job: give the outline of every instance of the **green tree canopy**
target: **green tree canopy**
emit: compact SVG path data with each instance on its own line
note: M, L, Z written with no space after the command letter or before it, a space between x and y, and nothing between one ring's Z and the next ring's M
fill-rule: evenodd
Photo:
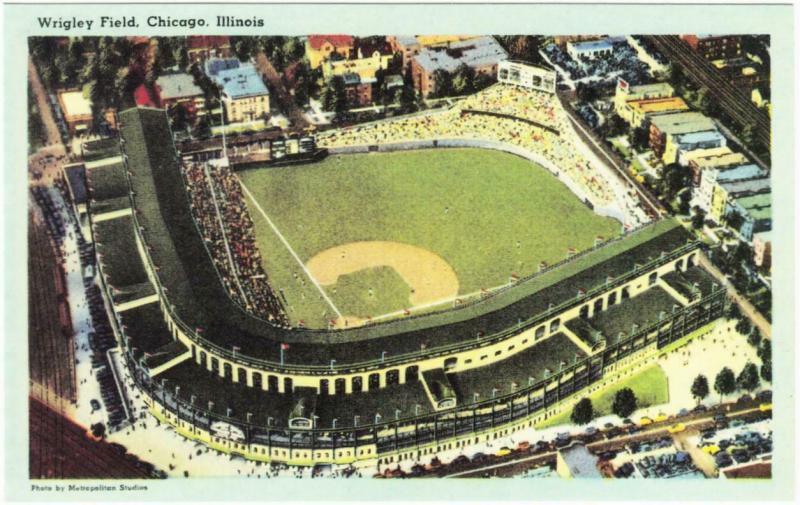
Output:
M637 399L632 389L628 388L619 389L615 394L612 406L612 412L622 418L626 418L632 414L637 408Z
M696 399L698 403L708 396L709 392L709 386L707 378L704 375L700 374L694 380L691 387L691 392L692 396Z
M584 425L589 423L593 418L595 413L590 398L584 398L574 405L570 418L572 422L578 425Z
M716 392L720 394L721 398L735 391L736 385L735 377L733 372L729 367L724 367L716 376L714 387Z
M738 388L751 392L757 388L759 384L759 372L757 366L749 361L742 370L736 380L736 384Z

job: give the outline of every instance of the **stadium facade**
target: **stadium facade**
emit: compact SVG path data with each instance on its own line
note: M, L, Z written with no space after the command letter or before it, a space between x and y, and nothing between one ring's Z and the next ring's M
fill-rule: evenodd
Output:
M458 307L384 323L339 330L311 330L275 324L247 313L226 294L193 219L165 111L138 107L120 113L121 151L88 169L90 220L108 309L131 373L152 414L183 436L249 459L297 464L344 463L367 459L394 462L482 441L534 425L567 409L581 396L604 387L698 335L716 331L727 303L726 293L699 264L702 253L697 242L676 222L665 220L645 225L615 240L604 242L512 283L505 290Z

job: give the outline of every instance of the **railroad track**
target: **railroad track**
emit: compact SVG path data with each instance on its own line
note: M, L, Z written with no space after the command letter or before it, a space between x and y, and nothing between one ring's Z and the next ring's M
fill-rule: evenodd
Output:
M646 36L666 58L677 64L682 68L686 76L697 84L704 86L708 89L712 96L733 120L743 127L748 124L752 124L755 128L755 137L757 141L769 150L771 143L771 125L769 116L755 106L747 95L737 88L704 58L696 53L683 41L679 37L672 35Z

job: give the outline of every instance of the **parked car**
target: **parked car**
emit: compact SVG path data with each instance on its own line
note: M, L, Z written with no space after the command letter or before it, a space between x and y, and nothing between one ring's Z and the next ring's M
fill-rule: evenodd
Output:
M756 399L761 402L765 402L767 403L771 402L772 398L772 391L770 390L765 390L756 394Z
M678 424L671 425L667 430L669 433L674 434L679 433L685 431L686 427L683 423L676 423Z
M743 426L746 424L744 420L738 419L736 419L731 421L729 425L731 428L735 428Z
M759 410L763 412L771 411L772 409L772 404L770 403L763 403L759 405Z
M511 448L505 447L501 447L495 454L495 456L499 457L503 457L511 454L512 452Z
M90 402L90 404L92 411L100 410L101 408L101 406L98 400L96 399L91 399Z
M703 447L702 446L702 451L713 456L714 455L720 452L720 447L714 444L710 444L712 445L707 445Z
M743 403L752 401L752 397L748 394L743 394L738 398L737 403Z
M724 468L733 464L733 461L730 455L725 452L720 452L715 455L715 461L716 465L720 468Z
M654 422L661 422L669 420L667 415L663 413L659 413L654 419Z
M685 408L680 409L680 410L677 415L681 417L686 416L689 414L689 411Z
M641 426L645 426L649 425L653 423L653 420L650 418L646 416L645 416L640 419L639 424Z
M694 414L706 412L708 410L706 406L701 404L699 404L691 410L691 413L695 413Z

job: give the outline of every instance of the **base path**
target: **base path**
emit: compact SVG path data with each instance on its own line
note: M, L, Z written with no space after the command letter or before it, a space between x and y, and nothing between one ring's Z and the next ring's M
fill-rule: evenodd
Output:
M307 262L306 267L321 285L335 284L339 277L365 269L384 266L392 268L399 274L412 290L410 301L414 306L456 296L459 289L458 279L452 267L440 256L426 249L398 242L382 241L365 241L350 243L328 249L314 256Z

